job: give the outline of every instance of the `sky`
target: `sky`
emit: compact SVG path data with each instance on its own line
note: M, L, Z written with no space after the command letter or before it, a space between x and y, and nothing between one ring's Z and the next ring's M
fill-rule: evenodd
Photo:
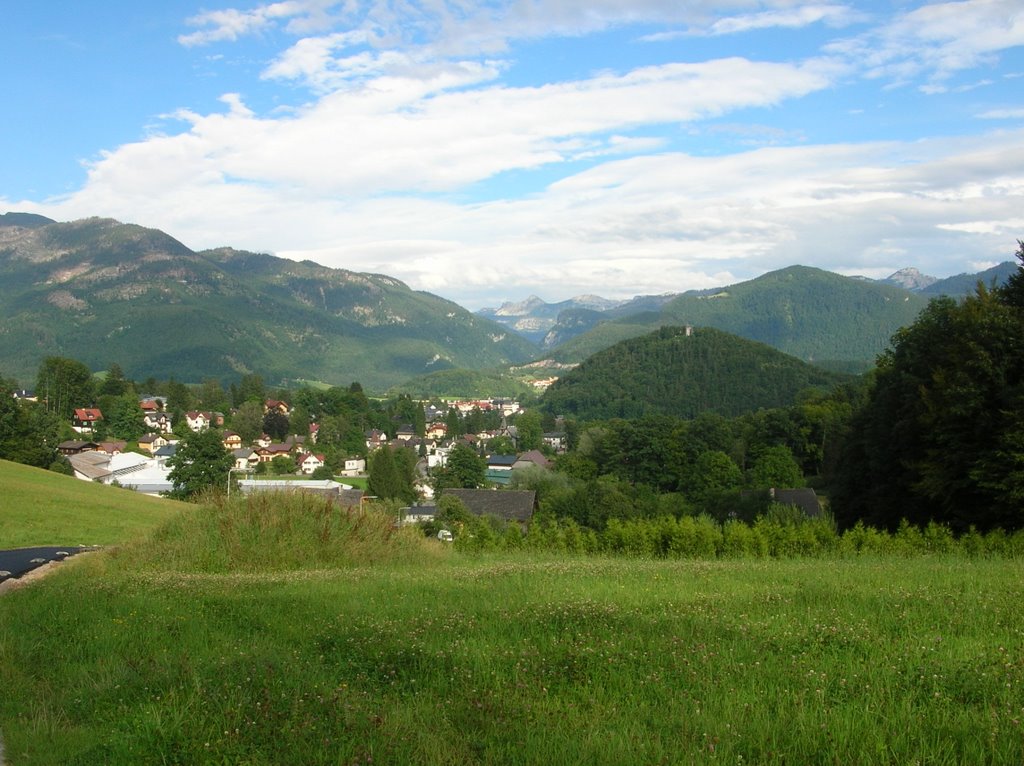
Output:
M126 0L60 4L6 0L2 26L0 211L28 211L63 221L99 216L161 229L193 249L229 246L355 271L387 274L475 310L533 294L551 302L586 293L618 298L722 286L795 264L879 279L907 266L938 277L980 270L1012 258L1024 233L1024 0L841 3L776 0L370 0L287 0L265 3Z

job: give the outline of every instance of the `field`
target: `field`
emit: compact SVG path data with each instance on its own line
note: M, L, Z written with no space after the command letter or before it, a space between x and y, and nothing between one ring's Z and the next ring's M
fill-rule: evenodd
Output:
M283 507L284 501L237 501L179 516L146 541L67 563L54 576L0 598L1 726L10 763L495 764L779 763L900 764L1021 763L1024 759L1024 618L1024 565L1020 561L941 556L727 561L653 561L648 559L522 556L469 557L395 531L386 518L331 510L329 506Z
M142 495L125 489L92 483L7 461L0 461L0 549L47 545L111 545L144 535L188 506L177 502Z

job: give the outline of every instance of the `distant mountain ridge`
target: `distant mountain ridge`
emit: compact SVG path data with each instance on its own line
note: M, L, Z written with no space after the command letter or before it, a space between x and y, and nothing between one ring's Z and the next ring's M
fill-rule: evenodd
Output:
M886 284L890 284L898 286L911 291L920 291L938 282L938 278L923 274L918 269L911 267L907 267L899 270L885 279L880 281Z
M809 361L833 364L844 369L867 369L899 328L911 322L930 297L943 294L960 297L973 291L979 281L987 285L1003 283L1017 266L1007 262L978 274L967 274L940 280L912 268L902 269L882 280L843 276L811 267L794 266L726 287L655 296L640 296L606 311L577 307L562 310L540 343L548 358L573 364L612 344L666 325L692 324L716 327L769 345ZM520 315L519 321L525 323L530 317ZM519 303L525 313L530 307Z
M630 299L614 300L595 295L582 295L554 303L549 303L533 294L520 302L506 302L497 308L480 309L477 314L502 324L510 329L544 348L551 348L564 341L567 332L556 328L570 326L575 322L580 322L588 328L602 319L613 318L656 308L671 300L677 294L667 294L658 296L636 296Z
M507 329L433 294L414 291L393 277L353 272L226 248L197 252L161 231L98 217L62 224L32 216L7 213L0 228L0 374L30 383L45 355L70 356L99 371L116 361L130 377L172 377L188 383L216 377L226 381L254 371L271 383L298 376L344 385L357 380L370 390L381 390L419 374L456 367L481 368L521 363L535 356L535 346Z

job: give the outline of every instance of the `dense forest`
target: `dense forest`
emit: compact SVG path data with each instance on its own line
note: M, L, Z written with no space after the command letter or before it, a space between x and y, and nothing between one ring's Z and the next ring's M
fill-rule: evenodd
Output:
M779 407L793 402L798 392L811 387L829 387L844 380L842 376L822 370L756 342L746 340L712 328L700 328L690 331L683 327L665 327L640 338L629 339L596 354L554 384L542 398L542 407L550 412L583 420L668 415L689 419L707 411L732 416L761 408Z

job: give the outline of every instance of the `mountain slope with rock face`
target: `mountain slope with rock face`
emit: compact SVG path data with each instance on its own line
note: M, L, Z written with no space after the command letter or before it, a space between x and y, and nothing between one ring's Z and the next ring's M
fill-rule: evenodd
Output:
M372 389L383 389L414 376L451 367L478 369L523 362L536 354L532 344L503 327L435 295L414 291L398 280L384 275L359 273L227 248L195 252L162 231L100 218L64 223L39 221L8 213L0 222L0 356L3 375L31 383L42 359L51 355L72 357L99 371L116 362L132 377L171 377L191 383L214 377L226 381L256 372L270 382L299 377L346 385L355 380Z

